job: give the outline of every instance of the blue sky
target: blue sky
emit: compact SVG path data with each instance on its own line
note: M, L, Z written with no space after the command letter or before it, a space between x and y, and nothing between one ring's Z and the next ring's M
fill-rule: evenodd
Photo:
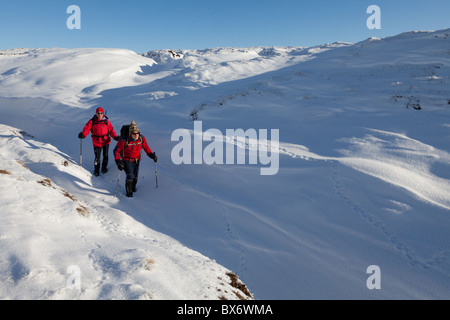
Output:
M401 0L369 0L332 1L316 0L312 1L292 0L183 0L110 1L102 0L15 0L2 2L0 6L0 49L50 47L109 47L130 49L137 52L144 52L154 49L200 49L218 47L283 46L311 46L338 41L355 42L371 37L385 37L412 30L433 30L450 28L450 0L411 1ZM78 5L81 10L81 30L69 30L65 24L70 15L65 12L70 5ZM365 12L370 5L378 5L381 10L381 30L369 30L365 24L370 15Z

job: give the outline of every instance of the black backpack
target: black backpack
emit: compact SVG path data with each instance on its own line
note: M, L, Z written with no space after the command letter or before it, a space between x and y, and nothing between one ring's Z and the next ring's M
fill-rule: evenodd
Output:
M122 127L120 131L120 139L123 140L128 141L129 135L129 131L130 125L126 125L122 126Z
M120 131L120 139L124 141L126 141L125 146L125 147L128 146L129 140L129 133L130 125L123 125ZM141 142L143 141L142 136L141 134L140 137Z

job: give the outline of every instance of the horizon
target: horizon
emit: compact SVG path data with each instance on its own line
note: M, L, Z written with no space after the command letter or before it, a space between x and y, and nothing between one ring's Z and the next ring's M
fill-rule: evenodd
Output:
M328 43L341 42L355 43L372 37L383 38L411 31L435 31L449 28L447 13L450 12L450 2L441 0L431 0L426 3L410 3L406 1L361 1L353 0L342 3L329 3L322 0L311 3L303 1L281 0L277 4L267 0L225 1L209 1L205 0L161 2L144 2L136 0L107 2L103 0L92 2L85 0L37 3L30 0L20 0L3 4L0 14L0 30L15 30L2 34L1 50L17 48L118 48L127 49L140 53L161 49L183 49L187 50L226 47L310 47ZM380 13L372 19L375 11L368 11L374 5L378 6ZM369 23L371 19L379 24L369 29ZM74 4L80 12L70 10Z

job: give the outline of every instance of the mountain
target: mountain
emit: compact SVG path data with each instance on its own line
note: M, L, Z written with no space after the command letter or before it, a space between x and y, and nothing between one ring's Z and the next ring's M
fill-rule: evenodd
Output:
M66 298L69 292L76 298L97 299L174 299L254 298L259 299L444 299L448 298L450 245L450 173L449 123L450 29L424 32L410 32L383 39L372 38L356 43L337 42L309 48L293 47L216 48L200 50L155 50L140 55L125 49L17 49L0 51L1 171L2 235L1 298ZM150 159L142 159L137 195L132 199L125 198L123 174L119 179L118 197L114 198L118 173L111 160L108 174L93 178L93 152L89 138L82 142L83 168L79 168L80 142L76 137L99 105L103 107L116 130L134 119L158 156L158 186L155 190L155 167ZM70 291L65 286L68 266L80 266L82 291ZM251 294L230 286L237 274ZM238 133L241 128L244 136L235 138L227 133Z

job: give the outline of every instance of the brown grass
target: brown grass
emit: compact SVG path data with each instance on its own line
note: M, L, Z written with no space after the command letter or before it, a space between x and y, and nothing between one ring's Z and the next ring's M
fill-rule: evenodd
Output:
M227 272L226 275L230 278L231 282L231 286L239 290L249 298L253 297L252 296L250 292L246 286L245 285L239 278L237 275L231 272ZM234 292L236 295L240 300L245 300L245 297L244 297L236 291Z
M86 207L85 207L81 205L79 205L79 206L76 210L84 217L88 218L90 215L90 214Z
M72 195L68 192L64 190L63 191L63 195L67 197L73 201L75 202L78 200L75 198L76 197Z
M79 203L78 203L77 212L84 217L88 218L90 215L90 213L88 209L84 206ZM75 196L71 195L68 191L64 190L62 190L64 196L68 197L70 199L75 202L78 202L78 201Z
M149 259L145 259L145 263L144 266L145 270L150 271L151 271L153 266L155 263L156 262L152 259L150 257Z
M29 169L25 164L24 162L20 161L17 160L17 163L21 165L23 167L29 170Z
M46 178L40 181L37 181L37 183L42 184L44 186L52 187L52 184L50 179Z
M11 172L10 172L6 170L0 170L0 174L11 175Z

